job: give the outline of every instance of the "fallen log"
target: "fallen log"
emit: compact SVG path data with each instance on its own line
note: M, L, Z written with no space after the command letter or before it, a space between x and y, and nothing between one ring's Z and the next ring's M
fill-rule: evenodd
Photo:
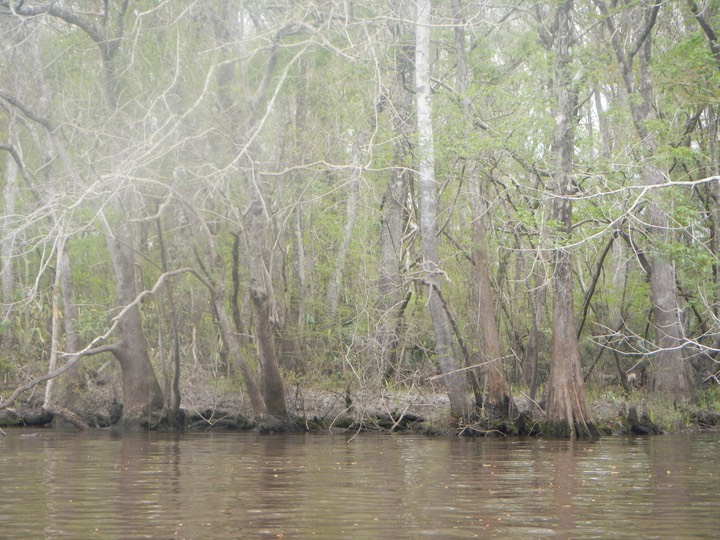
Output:
M61 418L82 431L90 429L90 426L81 418L77 414L70 410L58 405L45 406L45 410L56 417Z
M0 426L8 427L31 426L43 426L52 422L53 418L53 414L40 407L38 408L20 408L16 409L10 408L0 410Z

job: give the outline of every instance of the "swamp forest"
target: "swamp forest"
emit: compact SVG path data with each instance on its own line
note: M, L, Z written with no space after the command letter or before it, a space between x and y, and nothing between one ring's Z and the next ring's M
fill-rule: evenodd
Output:
M136 0L0 0L0 417L4 425L63 421L79 427L183 428L198 419L207 427L217 422L216 412L232 407L253 427L268 431L325 428L343 413L359 426L373 395L392 403L373 422L391 431L432 418L460 433L535 433L586 439L616 430L597 421L594 403L609 403L628 431L647 432L720 422L720 0ZM300 406L315 396L334 398L337 414ZM404 396L434 397L432 410L421 415Z

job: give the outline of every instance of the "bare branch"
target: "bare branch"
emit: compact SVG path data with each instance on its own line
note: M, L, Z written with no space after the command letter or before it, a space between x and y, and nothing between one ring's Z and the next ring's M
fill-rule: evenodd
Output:
M718 42L718 36L705 17L703 13L701 13L696 2L692 0L688 1L691 11L700 25L709 41L711 51L718 67L720 70L720 45Z
M648 15L646 25L642 33L638 37L632 50L627 53L630 58L634 57L648 38L652 30L655 25L660 7L661 3L658 3L653 6L649 16Z
M56 127L49 119L44 118L37 114L29 107L23 103L10 93L0 88L0 99L4 100L9 104L21 111L28 118L40 124L50 132L55 132Z
M110 58L110 52L107 39L94 24L78 15L72 11L64 8L57 2L52 2L38 6L25 6L22 4L12 6L10 0L0 0L0 6L7 8L17 15L23 17L34 17L47 14L62 20L66 23L81 29L96 43L103 53L103 57ZM126 0L123 4L127 4Z

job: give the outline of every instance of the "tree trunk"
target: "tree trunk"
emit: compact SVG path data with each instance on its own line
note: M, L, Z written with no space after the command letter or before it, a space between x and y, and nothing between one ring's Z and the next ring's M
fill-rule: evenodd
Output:
M398 365L397 345L400 337L397 332L404 313L402 307L404 294L401 268L403 249L403 237L406 218L405 213L405 206L411 179L411 139L413 128L413 113L412 96L404 86L404 81L413 80L413 59L409 57L407 47L399 47L395 52L394 71L389 97L391 120L394 134L393 153L393 162L396 166L389 170L386 189L382 199L381 213L379 277L377 286L378 298L377 304L378 316L376 340L378 344L379 372L383 378L389 378L395 371ZM401 35L402 24L398 23L394 33Z
M661 252L663 246L671 240L669 216L661 204L662 193L650 193L647 209L649 226L648 230L652 252L648 257L650 269L650 288L655 338L656 354L652 359L649 373L651 390L675 399L690 399L694 388L692 371L684 353L685 342L682 321L682 311L677 293L674 266L668 255ZM653 82L651 68L652 39L649 35L641 48L639 60L640 88L642 103L631 105L635 126L646 154L643 164L644 179L647 185L659 185L665 183L667 175L653 162L658 146L655 134L648 129L647 124L652 118Z
M60 260L62 259L65 248L65 240L64 236L60 236L56 243L55 249L57 250L56 257L57 263L51 297L51 326L50 349L48 373L54 372L57 368L58 353L60 348L59 345L60 325L60 297L61 267ZM50 410L52 404L55 379L53 378L48 380L46 384L43 405L43 409Z
M255 376L247 362L243 353L240 341L226 312L222 297L221 290L210 288L211 300L217 315L219 327L222 339L230 354L237 362L250 401L253 414L257 420L261 418L267 413L266 406L259 387L255 379Z
M108 347L118 359L122 369L124 404L122 422L127 426L148 425L157 409L162 409L162 394L150 361L141 322L139 307L133 304L121 317L116 328L117 341ZM114 232L105 219L108 249L114 266L116 292L116 306L122 310L136 300L134 253L130 243L129 223L121 223ZM114 68L114 56L121 41L121 35L111 36L105 34L109 27L103 27L102 36L106 45L112 40L114 44L105 48L100 42L100 35L95 27L76 13L69 10L61 9L48 14L58 19L82 29L98 44L102 67L102 90L106 98L107 113L110 118L115 111L118 78ZM48 175L53 157L46 153L53 149L68 176L82 186L83 180L71 163L62 138L58 137L47 110L47 91L44 87L39 51L34 46L31 57L39 72L38 83L43 90L37 117L32 117L46 129L45 146L41 151L45 164L44 169ZM62 280L56 285L63 288L63 304L67 311L68 349L78 349L73 323L75 315L67 254L58 259L58 274ZM32 7L18 4L16 14L23 16L36 15ZM119 148L105 148L107 157L112 164ZM112 16L123 19L126 5ZM108 205L116 204L120 211L119 195L113 200L106 201ZM59 309L60 301L55 291L55 309ZM56 323L54 348L57 349L57 333L59 328ZM55 225L57 218L51 212L48 217ZM35 197L40 200L44 197L31 188ZM121 34L123 25L118 25L114 28ZM123 138L113 133L115 142ZM52 382L48 402L52 400ZM111 164L109 168L111 175L114 171Z
M477 290L477 322L482 338L481 371L484 382L484 407L491 417L498 418L510 418L513 414L514 408L510 388L504 375L500 336L495 315L495 306L490 274L488 256L486 246L486 234L483 213L485 209L480 209L479 193L474 193L475 200L473 216L473 248L472 257L475 281L475 286Z
M255 337L261 371L261 381L262 395L266 405L266 413L279 417L287 417L286 401L283 381L277 360L274 331L277 319L274 303L270 273L265 265L267 248L265 240L269 224L263 202L257 197L251 205L247 230L249 247L252 254L250 266L251 279L250 292L254 307L255 319Z
M67 249L63 249L62 255L59 261L57 270L60 274L60 279L62 314L62 320L65 336L64 352L73 353L80 351L82 346L77 330L78 310L73 279L71 261ZM80 401L83 393L87 386L86 371L79 365L73 365L63 376L59 384L55 405L60 405L63 409L71 411L78 411L81 406ZM64 361L69 362L74 357L69 357Z
M666 396L676 399L687 399L691 397L694 385L691 367L684 354L684 347L686 343L681 317L682 313L677 293L675 269L667 254L659 253L656 248L653 254L648 257L650 268L650 289L653 312L653 327L655 334L655 345L658 350L655 356L651 359L650 384L652 390ZM670 241L669 217L654 198L648 204L649 231L654 243L659 246ZM656 167L646 166L646 177L649 182L655 181L664 182L664 175Z
M163 408L163 395L150 360L139 307L135 304L127 310L118 322L116 333L117 339L111 350L119 362L122 370L123 408L121 423L126 427L145 425L152 420L153 415ZM120 236L125 226L120 226L115 236L108 236L107 244L112 260L115 276L117 306L121 309L135 301L137 296L135 271L134 252L126 235Z
M592 421L580 372L580 357L574 311L571 254L560 246L554 250L553 305L552 329L553 335L551 372L548 385L546 431L547 435L575 438L595 437L598 433ZM553 43L555 58L554 92L556 100L554 145L555 163L553 178L555 193L553 201L553 217L558 224L557 243L569 240L572 232L572 204L568 196L571 192L574 144L573 116L578 99L572 85L572 74L571 57L573 0L567 0L557 8L556 19L557 27Z
M394 169L389 173L390 177L383 199L381 211L381 223L380 254L377 310L378 308L377 337L379 361L379 372L383 378L389 378L398 368L397 344L399 339L398 330L398 317L403 318L403 312L400 308L403 301L403 283L401 269L404 216L404 206L403 201L407 194L408 183L406 170Z
M295 171L291 174L290 181L293 186L294 200L294 206L290 220L292 224L292 256L289 266L286 257L285 261L286 267L290 266L290 278L285 280L286 296L286 310L283 327L281 331L281 365L286 369L292 369L299 373L304 373L306 369L303 342L303 331L305 326L306 296L306 267L305 246L303 236L303 224L304 210L301 202L303 195L305 178L302 172ZM295 109L295 133L302 134L306 131L307 109L307 80L299 90L296 98ZM295 142L299 149L300 159L304 159L302 141L296 140Z
M542 332L543 321L546 317L547 293L543 278L539 279L536 274L533 279L544 282L528 291L531 322L529 332L523 364L523 381L528 385L530 400L535 401L539 384L539 374L540 350L545 348Z
M417 152L420 199L420 229L422 241L422 268L429 283L428 292L429 298L428 303L434 331L436 356L448 395L452 414L461 417L468 417L472 410L469 388L465 376L457 371L457 365L453 355L451 326L439 295L441 270L438 263L436 219L436 192L434 146L433 136L430 67L430 18L431 4L430 0L421 0L417 2L415 68L418 144Z
M487 413L493 418L508 418L512 416L514 408L509 386L504 374L500 338L495 313L495 305L487 249L487 208L482 199L482 190L475 160L471 158L467 160L467 175L471 191L472 213L472 232L473 244L472 259L474 274L474 287L477 292L477 324L482 340L482 351L479 357L485 387L483 403ZM467 137L473 124L473 110L467 94L469 83L469 76L466 56L464 23L461 0L454 0L453 5L455 13L455 39L457 63L457 89L460 99L463 118L463 134Z
M67 249L66 239L60 238L57 242L57 265L52 297L52 322L49 373L57 369L58 354L61 349L68 353L73 353L79 351L81 347L79 337L76 330L77 314L71 264ZM85 377L77 364L67 370L61 380L50 379L46 384L45 398L43 407L48 410L55 409L71 412L76 409L82 392L85 388ZM65 332L65 346L61 348L61 327ZM66 364L73 360L73 356L65 359ZM53 388L58 383L57 391ZM64 418L61 414L57 418Z
M707 130L708 144L710 152L710 168L709 175L714 176L720 175L720 150L718 147L718 139L720 136L720 116L718 107L710 107L708 111L708 125ZM708 204L710 212L712 216L712 226L713 242L711 248L714 254L720 254L720 182L715 181L710 183L708 187L709 191ZM720 265L716 259L713 263L713 273L716 295L713 304L713 313L716 318L720 318Z
M255 374L248 363L243 352L242 343L236 327L228 314L224 300L225 286L225 272L223 266L222 258L218 255L214 237L207 224L202 218L197 215L194 208L188 207L188 214L191 228L198 238L200 244L205 246L205 252L196 251L196 256L200 261L204 274L200 279L207 288L210 296L211 309L215 315L223 345L230 355L236 362L249 398L253 414L256 419L261 419L267 412L266 405L259 387L257 383Z
M358 139L352 143L352 171L348 183L348 191L344 224L341 242L334 258L334 267L327 286L325 301L325 308L326 324L329 331L337 327L337 313L343 274L348 253L352 239L353 231L356 220L362 167L362 160L364 141L364 134L359 134Z
M131 304L119 320L115 332L117 339L109 348L118 360L122 369L123 406L122 425L128 427L147 426L155 420L154 416L163 406L162 393L150 360L139 305L133 303L137 297L135 278L135 264L130 221L127 216L130 210L135 207L134 201L123 208L123 182L119 181L114 188L119 189L112 198L104 203L115 208L122 217L113 230L105 218L107 245L112 260L115 277L116 305L121 311ZM100 29L77 12L63 8L47 13L67 24L83 30L96 44L101 65L101 87L105 101L104 113L110 126L100 162L106 159L109 164L105 172L110 179L117 173L117 156L121 154L123 149L111 146L124 138L123 128L114 123L123 71L117 67L117 53L124 36L124 20L128 3L121 3L116 10L107 9L105 22ZM49 123L44 123L51 140L70 177L83 186L82 176L73 169L61 138L56 136ZM35 15L33 7L18 4L16 12L20 15Z
M281 330L281 345L280 364L284 369L293 370L298 373L306 372L302 342L304 325L306 285L305 274L305 255L302 231L302 207L296 202L296 206L292 213L292 259L289 264L291 276L290 280L286 280L286 309L283 326Z
M2 295L3 311L1 315L4 318L9 318L14 298L15 290L15 280L13 239L11 235L3 235L3 239L0 243L0 248L2 251L0 276L2 281ZM11 216L15 214L16 195L18 190L17 181L18 169L17 165L13 159L8 158L5 162L5 180L3 190L3 216Z
M694 388L692 372L684 354L685 342L681 316L682 312L676 288L674 267L668 255L661 252L662 246L670 240L669 217L662 207L660 193L650 192L647 208L649 245L646 257L649 264L653 326L657 351L653 356L650 371L650 385L655 391L673 399L690 399ZM611 35L612 45L622 74L626 96L636 132L639 138L644 155L642 160L644 181L647 186L656 186L665 183L667 177L655 162L659 144L651 123L655 120L652 66L652 30L655 24L660 3L642 7L640 31L628 36L628 42L634 42L634 49L628 52L625 48L622 32L615 25L613 17L602 0L594 0L603 13ZM637 55L639 67L636 74L632 66Z
M720 134L720 108L715 104L710 104L707 109L707 132L708 148L710 155L710 168L708 176L715 176L720 175L720 154L718 146L718 138ZM708 5L701 10L695 1L688 1L691 11L700 25L708 41L710 51L715 61L716 68L720 71L720 42L717 32L709 22L708 17L716 14L717 10L711 11ZM720 253L720 182L714 181L709 184L708 210L712 217L712 241L711 246L712 252L716 254ZM720 315L720 303L718 299L720 288L720 266L716 259L713 263L713 275L715 283L715 298L711 300L713 316L717 319Z
M172 377L169 376L168 360L164 361L165 380L164 391L166 404L169 408L173 416L172 421L176 422L181 401L180 384L180 373L181 369L180 354L180 336L178 318L178 310L176 302L174 283L170 280L166 286L167 312L168 325L172 342ZM162 273L169 272L168 250L166 245L162 222L158 219L156 222ZM164 321L164 317L163 299L158 299L158 314ZM164 329L162 323L158 328L160 342L162 340ZM163 347L159 345L161 352Z

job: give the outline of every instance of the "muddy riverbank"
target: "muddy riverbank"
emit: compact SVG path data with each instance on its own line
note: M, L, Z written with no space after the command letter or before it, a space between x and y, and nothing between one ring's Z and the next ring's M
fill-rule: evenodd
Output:
M436 435L488 436L541 435L544 418L543 402L533 402L521 389L514 392L515 414L509 421L486 418L481 410L472 420L461 422L450 416L448 398L433 389L394 390L347 387L341 390L322 388L304 388L299 385L289 389L287 399L290 418L279 422L275 419L254 420L242 393L232 388L196 386L185 389L180 411L175 415L168 410L160 411L148 419L147 429L216 430L302 431L408 431ZM590 401L595 423L602 435L634 434L639 435L713 429L720 426L719 404L701 396L696 403L671 403L658 398L651 398L641 390L630 395L606 389L591 393ZM121 417L122 406L112 386L101 386L85 395L78 409L71 412L80 420L76 423L64 408L44 409L38 392L13 407L0 411L0 426L81 426L80 421L92 429L113 427Z

